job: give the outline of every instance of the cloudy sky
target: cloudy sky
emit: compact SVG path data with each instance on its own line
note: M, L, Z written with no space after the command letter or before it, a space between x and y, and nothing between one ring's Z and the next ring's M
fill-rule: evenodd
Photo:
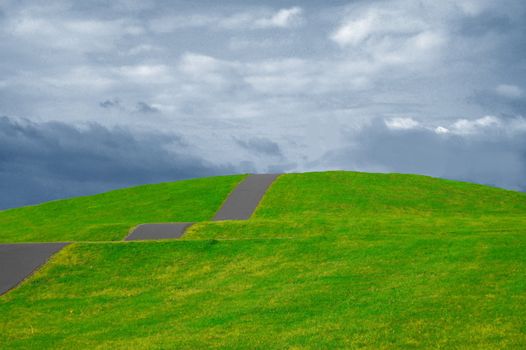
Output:
M338 169L384 172L408 172L476 182L517 190L526 190L526 2L521 0L259 1L238 0L162 1L0 1L0 209L76 195L89 194L137 184L242 172L290 172Z

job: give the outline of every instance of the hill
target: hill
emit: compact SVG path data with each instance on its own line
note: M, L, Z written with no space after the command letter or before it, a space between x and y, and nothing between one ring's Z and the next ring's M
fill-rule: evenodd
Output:
M239 175L196 179L167 183L140 186L89 196L53 201L37 205L0 211L0 242L99 241L122 240L135 225L148 222L195 222L207 220L214 214L228 194L245 176Z
M339 172L284 174L272 185L250 221L207 222L242 176L220 177L146 186L0 212L0 242L75 240L20 287L0 297L0 348L202 348L206 347L251 348L526 348L526 194L483 186L414 175ZM198 221L180 240L137 242L118 242L138 222L166 221Z

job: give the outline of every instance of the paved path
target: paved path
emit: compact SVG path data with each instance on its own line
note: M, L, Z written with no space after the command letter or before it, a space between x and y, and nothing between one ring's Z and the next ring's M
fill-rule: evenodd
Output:
M247 220L252 215L268 188L279 174L255 174L250 175L241 182L227 198L212 220L216 221L227 220ZM159 223L157 224L143 224L136 227L125 239L127 241L140 240L175 239L181 237L187 228L194 223Z
M182 236L187 228L194 223L155 223L153 224L142 224L137 226L125 239L126 241L137 240L154 240L161 239L178 238Z
M35 271L39 267L45 263L50 257L69 243L23 243L21 244L0 244L0 295L12 289Z
M250 218L269 187L279 174L256 174L249 176L238 185L228 197L212 220L216 221L225 220L246 220Z
M10 290L20 283L46 262L50 257L70 243L24 243L20 244L0 244L0 295ZM216 221L225 220L247 220L252 215L268 188L276 178L278 174L257 174L249 176L242 181L227 198L212 220ZM174 238L180 238L192 223L158 223L154 224L142 224L136 227L125 239L126 241L137 240L152 240Z

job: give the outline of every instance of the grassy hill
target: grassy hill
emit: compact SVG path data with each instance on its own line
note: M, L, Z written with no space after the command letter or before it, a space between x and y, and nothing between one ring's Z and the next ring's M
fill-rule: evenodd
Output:
M96 195L49 202L38 205L0 211L0 243L9 242L93 241L122 240L132 228L141 223L156 222L196 222L210 219L233 188L242 180L245 176L222 176L216 177L140 186L108 192Z
M379 349L402 348L526 348L526 194L471 184L411 175L325 172L283 175L272 185L252 219L245 221L207 222L228 193L242 177L220 177L149 186L0 212L0 228L1 241L77 240L57 255L47 265L19 287L0 298L0 348L211 348L362 348ZM144 221L163 221L198 221L181 240L150 242L104 242L121 239L130 227ZM87 203L99 209L88 214L83 208ZM127 191L135 193L132 201Z

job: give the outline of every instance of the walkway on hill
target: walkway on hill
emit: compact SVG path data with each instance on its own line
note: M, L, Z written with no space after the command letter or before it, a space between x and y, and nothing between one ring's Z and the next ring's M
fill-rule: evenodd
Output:
M69 243L22 243L20 244L0 244L0 295L12 289L30 275L38 268L44 264L50 257Z
M279 174L255 174L249 176L240 183L230 194L213 218L212 221L233 220L245 220L249 219L257 207L267 190ZM153 223L149 224L142 224L136 227L124 240L154 240L172 238L180 238L184 233L193 223Z
M0 295L13 288L34 272L38 268L69 243L22 243L20 244L0 244ZM248 220L255 210L269 187L279 174L254 174L247 177L232 191L212 220L216 221L227 220ZM128 241L139 240L149 240L172 239L180 238L193 223L146 223L137 226L124 240Z

